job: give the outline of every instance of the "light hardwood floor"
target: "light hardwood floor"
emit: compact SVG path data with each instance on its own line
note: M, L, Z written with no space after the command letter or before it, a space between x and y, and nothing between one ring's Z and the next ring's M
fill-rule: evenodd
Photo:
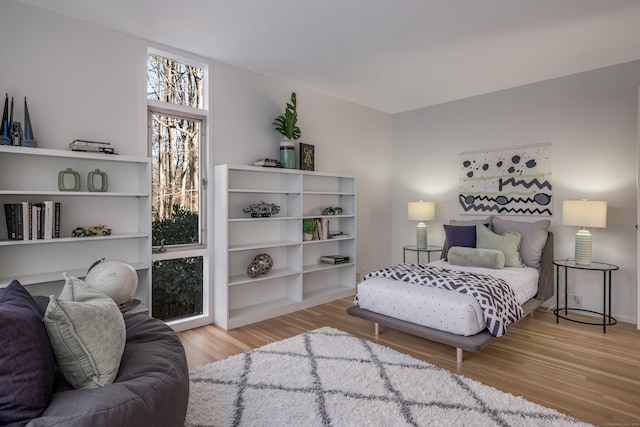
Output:
M179 334L186 350L190 370L260 346L324 326L329 326L378 343L502 390L599 426L640 426L640 333L633 324L622 323L608 328L604 335L601 327L585 325L560 319L558 325L553 314L542 309L510 327L507 335L495 341L479 353L464 352L464 362L458 365L455 360L455 349L380 326L380 336L374 336L373 323L346 315L346 309L352 305L352 297L227 331L214 325L186 331Z

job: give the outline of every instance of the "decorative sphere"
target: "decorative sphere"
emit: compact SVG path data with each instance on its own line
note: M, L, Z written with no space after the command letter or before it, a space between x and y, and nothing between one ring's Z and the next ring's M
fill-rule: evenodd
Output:
M267 273L272 269L273 263L271 256L265 253L257 255L252 262L247 268L247 274L252 278L254 278Z
M99 290L113 299L119 305L123 304L132 298L137 288L138 282L138 277L134 268L130 265L121 261L113 260L103 260L90 268L85 277L85 282L90 286Z

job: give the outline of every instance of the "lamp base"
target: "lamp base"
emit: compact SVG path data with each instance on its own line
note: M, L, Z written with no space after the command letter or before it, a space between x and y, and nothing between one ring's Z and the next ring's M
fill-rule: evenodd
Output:
M416 228L417 244L417 248L420 249L427 249L427 227L425 223L423 222L419 222Z
M575 244L575 260L576 264L585 265L591 265L592 261L592 236L590 232L585 229L581 229L576 233Z

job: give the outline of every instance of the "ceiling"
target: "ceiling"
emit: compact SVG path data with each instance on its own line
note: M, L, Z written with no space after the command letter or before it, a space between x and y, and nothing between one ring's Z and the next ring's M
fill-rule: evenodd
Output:
M177 48L261 74L295 83L349 101L392 114L633 60L640 59L640 1L632 0L133 0L17 0L24 3Z

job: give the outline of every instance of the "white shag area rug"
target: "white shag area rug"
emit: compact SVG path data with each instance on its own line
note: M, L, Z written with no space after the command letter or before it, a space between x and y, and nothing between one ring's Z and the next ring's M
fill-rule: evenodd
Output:
M190 399L185 426L346 426L555 426L589 426L568 416L409 356L333 328L325 327L261 347L197 369L190 374Z

